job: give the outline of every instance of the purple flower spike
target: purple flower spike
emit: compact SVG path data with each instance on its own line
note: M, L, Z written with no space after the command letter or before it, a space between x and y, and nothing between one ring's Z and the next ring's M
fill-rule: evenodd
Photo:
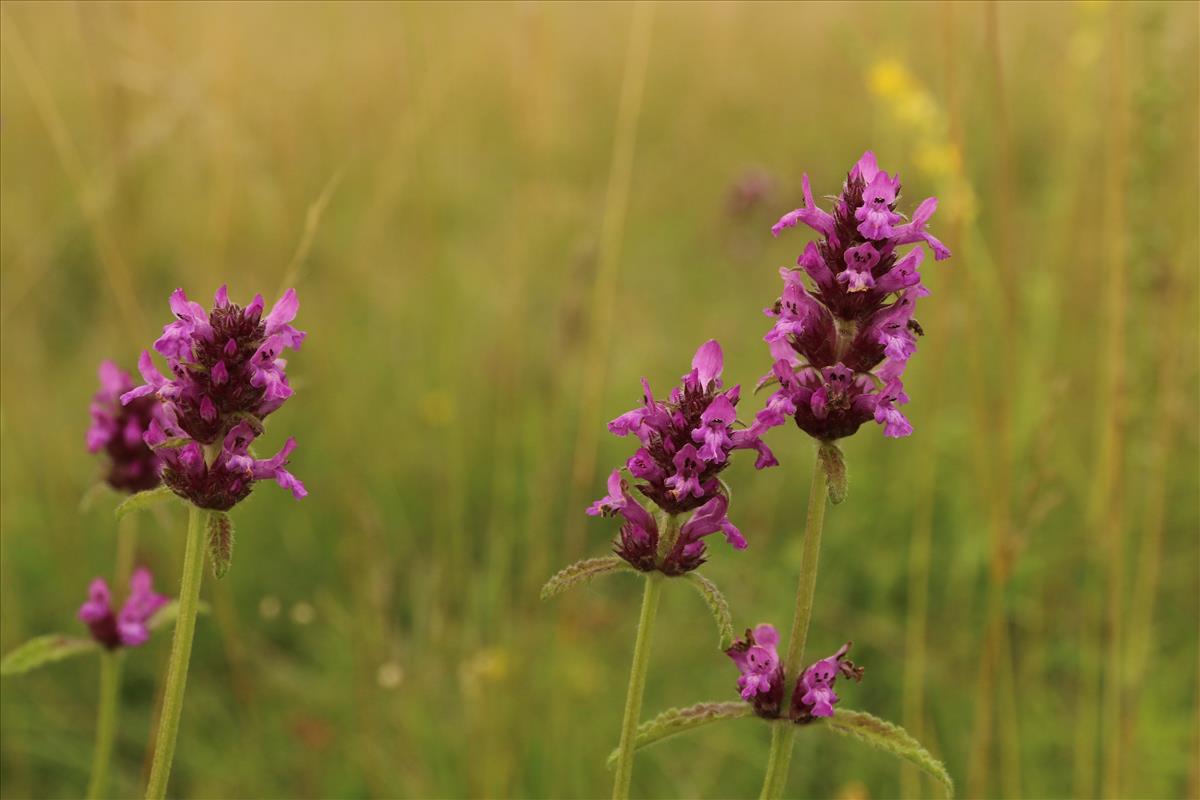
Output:
M864 422L874 419L889 437L908 436L913 428L896 406L908 401L900 379L923 331L913 316L917 299L928 294L918 271L925 252L918 247L902 253L897 250L904 245L926 243L938 261L950 257L950 251L925 229L938 204L934 197L921 202L908 222L896 209L900 194L900 179L879 169L874 153L867 151L851 170L831 214L815 207L806 177L804 183L805 206L785 216L771 231L776 235L801 221L820 234L820 241L808 243L794 269L782 269L785 285L781 296L766 313L775 320L766 338L775 366L759 384L777 387L751 428L760 434L792 417L800 429L823 442L853 435Z
M638 492L669 516L695 512L691 519L683 519L675 542L658 555L660 524L629 493L629 486L616 469L609 478L607 495L593 503L587 513L596 517L618 514L626 519L615 551L638 569L676 575L695 569L704 562L706 553L703 537L720 530L734 548L743 549L747 542L726 515L728 502L718 476L729 464L732 451L744 449L756 451L756 468L772 467L778 462L761 438L757 427L739 427L735 411L740 398L740 386L722 390L723 355L719 343L712 339L697 350L690 370L666 400L656 400L644 378L641 405L609 422L609 430L618 436L635 436L641 445L625 464Z
M781 709L784 686L784 671L777 652L779 637L775 628L768 624L761 624L751 631L747 629L744 638L736 641L726 652L740 672L737 684L741 697L751 703L758 715L770 719L778 718Z
M793 694L789 718L798 723L807 723L818 717L829 717L834 715L834 706L840 699L833 689L838 675L861 682L864 670L845 657L852 644L848 641L834 655L816 662L805 670L798 680Z
M94 639L108 649L139 646L149 639L148 622L159 609L169 601L167 597L154 592L152 586L152 575L146 568L136 569L131 577L129 595L119 612L115 612L111 604L111 595L107 582L98 577L90 583L88 600L79 608L78 618L88 625Z
M300 307L295 290L289 288L266 316L261 295L244 308L230 301L225 285L216 292L211 312L188 299L181 288L170 296L170 307L177 320L166 326L153 348L167 359L171 380L158 371L149 352L143 352L138 365L146 384L125 391L120 400L128 406L151 396L160 406L160 415L147 428L143 441L159 454L162 480L175 492L199 507L225 511L248 495L256 481L272 479L299 499L308 495L304 485L284 467L296 441L289 439L273 459L254 459L248 449L262 430L262 422L293 394L285 373L286 361L280 357L283 349L298 349L306 336L291 325Z
M95 394L89 409L92 421L86 435L87 450L92 453L104 451L107 457L106 482L115 489L131 493L151 489L159 485L158 458L142 439L153 421L165 419L160 404L150 398L138 398L123 407L120 401L121 395L134 388L130 375L117 367L115 363L106 360L99 365L100 390Z

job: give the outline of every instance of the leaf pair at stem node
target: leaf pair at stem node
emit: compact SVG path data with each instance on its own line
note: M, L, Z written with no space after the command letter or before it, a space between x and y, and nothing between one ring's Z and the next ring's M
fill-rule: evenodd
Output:
M615 555L578 561L562 569L545 584L541 591L541 600L547 600L572 588L589 582L599 576L623 572L640 572ZM693 571L677 577L684 579L698 592L708 605L718 629L718 646L722 651L731 646L733 639L732 618L728 603L716 585L709 579Z
M215 578L220 579L227 573L231 565L234 541L234 527L227 511L206 510L207 515L207 528L206 532L209 556ZM179 496L167 486L161 486L156 488L131 495L116 507L115 514L118 520L134 512L146 509Z
M909 762L942 784L948 797L953 797L954 783L942 763L936 759L902 728L865 712L839 709L834 716L805 726L809 728L826 728L844 736L850 737ZM706 702L683 708L674 708L663 712L638 727L634 750L639 750L676 735L719 722L753 716L753 706L744 702ZM611 770L616 762L619 752L614 750L609 756L607 764ZM787 720L762 720L770 725L791 725Z

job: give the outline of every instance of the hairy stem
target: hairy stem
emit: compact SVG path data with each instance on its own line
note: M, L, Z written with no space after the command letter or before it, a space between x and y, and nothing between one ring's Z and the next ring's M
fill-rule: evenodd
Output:
M634 756L634 746L640 717L645 686L653 631L660 597L662 576L656 572L647 573L643 600L635 643L632 665L625 706L612 797L616 800L624 800L629 798Z
M92 769L86 796L91 800L105 797L118 719L120 678L123 654L119 651L102 650L99 657L100 677L96 737Z
M824 513L828 494L827 482L819 461L814 465L810 490L794 618L784 663L785 685L784 704L785 714L790 705L791 689L799 674L813 607ZM771 746L761 796L765 800L773 800L782 796L788 775L796 726L787 724L773 726Z
M189 509L189 522L179 601L179 611L175 626L166 684L150 778L146 793L147 800L162 800L165 796L171 768L182 709L203 574L205 535L209 512L192 505Z

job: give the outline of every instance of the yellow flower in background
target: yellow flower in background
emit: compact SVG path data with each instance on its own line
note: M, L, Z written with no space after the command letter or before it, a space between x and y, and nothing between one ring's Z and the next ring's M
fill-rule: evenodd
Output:
M459 668L459 680L464 693L475 698L482 694L487 685L503 682L509 675L510 660L508 651L500 647L486 647L472 654Z
M948 123L944 110L930 91L916 79L906 65L895 59L885 59L877 62L868 73L868 85L873 95L880 101L895 123L908 132L914 140L912 159L917 169L933 181L946 211L964 221L973 219L976 209L974 194L964 172L961 153L950 140Z
M872 68L870 78L871 90L876 94L882 96L899 96L911 92L912 79L910 74L902 63L893 59L888 59L879 62Z

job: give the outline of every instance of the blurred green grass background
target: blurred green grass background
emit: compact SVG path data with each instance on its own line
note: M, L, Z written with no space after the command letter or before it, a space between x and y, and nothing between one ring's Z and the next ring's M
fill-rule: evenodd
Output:
M605 434L604 423L636 402L641 375L665 390L707 337L724 343L728 381L750 385L768 366L762 314L805 235L769 236L770 223L798 203L801 171L829 195L864 148L904 177L903 211L931 193L944 199L933 227L956 255L923 271L933 292L917 313L927 333L908 373L914 437L890 442L871 425L844 445L852 477L849 501L829 511L810 653L828 653L849 637L868 678L842 692L845 705L901 722L946 762L967 797L1197 797L1198 716L1197 139L1197 4L420 5L4 3L0 35L0 436L0 651L38 633L81 628L73 617L90 578L111 573L115 530L107 500L79 510L99 468L82 447L97 361L111 356L129 368L167 320L166 295L178 285L203 302L224 281L238 299L296 284L308 341L290 362L296 396L269 424L267 441L300 440L292 465L312 493L302 504L266 485L238 508L235 566L220 585L207 576L172 792L187 797L595 797L609 794L604 758L616 742L640 589L623 575L542 605L538 586L568 560L605 553L616 526L582 516L629 445ZM738 626L789 623L812 448L790 427L769 438L783 466L757 474L745 458L730 468L734 517L752 545L740 555L715 542L706 571L728 594ZM81 660L0 685L0 791L6 798L74 796L85 785L94 726L95 664ZM637 759L635 795L729 797L758 793L768 730L745 719L659 745ZM668 585L653 653L644 715L706 699L733 699L735 677L698 597ZM814 729L800 735L788 794L849 797L930 796L936 789L886 756ZM168 642L164 636L129 657L113 794L138 795ZM139 555L174 592L181 564L184 514L172 510L142 518ZM773 190L735 213L728 193L751 168L773 175Z

